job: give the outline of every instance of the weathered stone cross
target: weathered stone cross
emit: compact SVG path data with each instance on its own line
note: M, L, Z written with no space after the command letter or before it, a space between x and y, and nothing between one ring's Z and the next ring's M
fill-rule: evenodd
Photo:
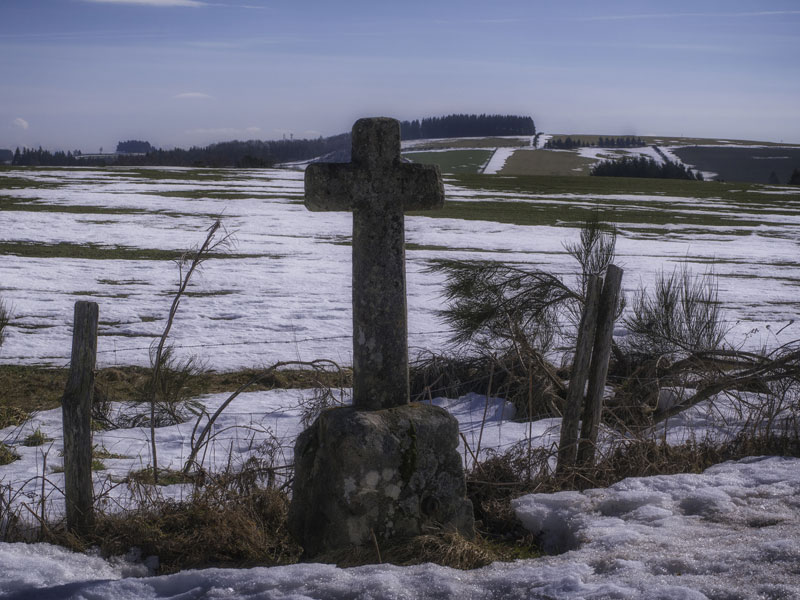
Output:
M403 163L400 157L400 125L396 120L387 118L359 119L352 128L352 163L318 163L309 165L305 173L305 206L312 211L353 211L352 259L353 349L353 403L356 408L375 410L403 405L409 403L409 390L404 232L404 211L442 208L444 200L444 190L438 166Z

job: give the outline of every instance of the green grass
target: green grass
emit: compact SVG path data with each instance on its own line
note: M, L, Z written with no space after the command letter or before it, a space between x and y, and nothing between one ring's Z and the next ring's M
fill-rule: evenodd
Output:
M17 175L17 173L24 173L24 171L16 170L20 167L13 167L4 166L0 168L0 189L52 189L60 187L61 183L54 181L45 181L38 179L29 178L22 175ZM5 173L12 173L16 173L13 175L2 175Z
M705 227L712 225L718 227L731 227L730 234L750 235L747 229L739 230L734 228L758 227L762 221L727 218L712 210L677 215L668 210L658 210L658 206L646 208L605 202L601 205L588 205L582 200L577 200L573 205L567 201L534 203L511 201L448 201L442 210L414 213L409 213L418 216L484 221L527 226L559 226L572 227L596 217L605 222L614 223L624 230L625 224L643 224L652 228L637 228L636 232L642 234L650 232L664 234L658 225L679 223L682 227L697 226L697 233L707 233ZM691 230L681 229L681 235L691 234Z
M764 187L758 184L738 183L704 182L683 180L631 178L551 176L521 176L456 174L447 178L450 183L473 190L485 190L489 195L493 191L547 195L566 194L576 195L603 196L614 194L678 197L702 199L721 199L735 202L762 203L772 206L786 205L792 196L763 195Z
M524 147L529 145L529 136L521 136L525 139L512 139L496 137L457 139L446 139L433 141L423 144L417 145L407 151L412 152L427 150L445 149L480 148L517 147Z
M779 184L787 184L794 168L800 167L800 148L744 148L722 147L715 148L701 147L686 147L673 151L681 160L702 170L715 172L724 181L747 181L768 184L772 172L777 176ZM800 187L796 195L800 198Z
M192 475L187 475L180 471L162 469L158 469L158 485L163 486L178 484L186 484L194 482ZM129 475L130 480L144 484L153 484L154 480L152 467L148 467L137 471L131 472Z
M191 297L209 297L231 295L237 293L235 290L223 289L224 290L202 291L188 291L184 292L184 296ZM171 293L168 295L173 296L175 293Z
M44 445L47 442L53 441L52 438L47 437L41 430L42 429L38 428L30 434L23 440L22 445L28 447L36 447Z
M623 230L627 224L642 225L633 230L633 235L665 234L661 225L678 224L681 228L676 234L706 233L708 226L729 227L731 234L749 234L752 228L767 222L761 217L772 217L777 214L795 217L800 213L800 203L784 196L768 196L760 193L761 186L672 180L655 180L627 178L459 175L448 179L449 183L472 190L484 192L468 201L447 200L442 210L412 213L417 216L489 221L520 225L574 226L596 216L604 221L616 223ZM496 199L496 192L515 192L529 196L530 200ZM687 204L673 202L675 197L684 197L698 200ZM613 198L623 194L625 198Z
M707 145L718 146L722 144L777 146L797 146L797 144L788 144L750 140L740 140L721 137L717 138L703 138L671 136L646 136L632 135L630 136L640 138L648 145ZM586 134L564 133L547 133L554 138L559 138L563 139L570 137L574 140L579 140L586 143L596 144L600 137L609 138L627 137L627 134L611 133L613 134Z
M453 251L476 252L503 252L500 250L488 250L479 248L457 247L451 247L436 245L423 245L411 243L406 243L405 246L406 251Z
M65 258L99 260L167 260L174 261L180 258L184 253L176 250L169 250L127 247L123 246L103 246L95 244L78 244L63 242L52 244L25 242L0 242L0 255L12 255L30 258ZM265 254L210 253L208 258L225 258L229 259L275 257Z
M126 459L131 457L119 454L113 453L108 450L103 446L99 446L95 445L92 449L92 457L95 459Z
M2 442L0 442L0 466L4 466L13 462L20 459L20 456L11 448Z
M279 193L274 193L232 192L213 189L199 189L197 190L163 191L155 192L154 195L172 198L194 199L197 200L208 199L231 200L245 199L266 200L285 200L289 197L296 196L303 196L303 189L288 189Z
M97 284L110 285L150 285L150 283L144 280L131 279L129 280L124 280L106 279L102 278L97 280Z
M212 181L222 181L230 179L238 179L242 176L234 171L220 169L204 168L173 170L168 169L150 168L112 167L105 169L109 174L120 175L142 179L165 180ZM272 179L265 176L263 179L264 183Z
M579 156L577 152L567 151L533 150L520 150L513 153L506 162L500 173L504 175L549 175L564 176L589 175L589 168L597 161Z
M184 213L167 210L149 210L125 207L108 207L89 205L72 205L50 204L34 200L22 199L0 195L0 211L46 212L51 213L84 214L115 215L129 215L154 214L177 218L182 217L203 217L211 219L216 219L218 215L195 213ZM91 222L101 224L115 224L115 220L100 220ZM0 184L4 183L0 178Z
M96 206L90 206L51 204L43 203L38 201L23 199L0 195L0 211L48 212L59 213L82 214L111 214L115 215L138 214L145 214L149 212L143 209L129 208L115 208ZM171 216L179 216L179 213L171 213ZM0 186L5 182L0 178Z
M493 152L490 150L454 150L443 152L407 152L402 155L417 163L430 164L437 164L443 173L478 173L490 158Z

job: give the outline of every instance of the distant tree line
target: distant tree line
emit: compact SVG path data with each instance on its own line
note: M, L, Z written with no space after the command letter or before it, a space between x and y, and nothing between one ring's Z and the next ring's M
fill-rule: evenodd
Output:
M254 140L221 142L202 147L192 147L188 149L154 150L143 156L117 156L117 164L131 166L175 166L257 168L271 167L279 163L302 161L350 148L350 134L340 134L332 137L309 139L289 139L269 141Z
M401 137L405 140L436 138L467 137L503 136L520 135L535 135L536 131L533 119L528 116L473 114L453 114L448 116L424 118L420 120L406 121L401 121Z
M38 149L28 148L18 149L13 153L12 165L19 166L106 166L110 162L103 158L92 156L82 157L80 151L70 151L66 152L62 151L50 152L39 147Z
M682 164L667 160L660 163L651 158L642 156L634 157L630 156L615 160L603 161L593 167L590 171L591 176L623 177L660 178L696 180L704 180L701 172L694 172Z
M132 153L145 154L152 151L154 149L148 141L132 140L118 142L116 149L116 153Z
M349 155L351 140L350 133L312 139L298 139L233 141L168 150L154 148L149 142L140 140L119 141L115 154L97 155L81 155L80 151L68 152L27 148L17 149L13 156L12 164L23 166L168 166L260 168L288 162L303 161L319 157ZM513 135L536 135L532 117L493 115L468 115L464 114L401 122L401 130L403 139Z
M589 142L581 138L572 138L568 136L564 139L560 138L550 138L544 145L544 149L573 149L583 147L618 148L642 147L647 145L642 138L630 137L599 137L596 143Z
M12 164L22 166L159 166L228 167L250 168L271 167L279 163L305 160L350 148L350 133L325 138L266 141L251 140L223 142L201 147L179 148L170 150L154 149L148 142L132 141L119 143L116 150L123 148L125 152L135 152L130 148L143 148L145 144L151 149L145 154L83 155L78 152L50 152L41 148L35 149L30 148L17 149L13 157Z

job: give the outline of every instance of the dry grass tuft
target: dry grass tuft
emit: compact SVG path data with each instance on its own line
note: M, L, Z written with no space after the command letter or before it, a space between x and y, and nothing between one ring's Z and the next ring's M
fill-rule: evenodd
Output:
M380 544L378 548L374 546L355 546L325 553L312 558L315 562L332 563L340 567L350 567L383 562L400 566L406 566L427 563L433 563L448 567L466 570L482 567L502 558L500 554L494 550L482 540L470 541L455 533L440 533L424 535L406 539L392 540Z
M286 529L288 502L286 495L276 490L255 490L245 493L236 493L211 483L185 501L157 500L136 510L117 515L105 515L98 518L95 533L84 542L98 545L106 556L124 554L132 547L140 548L143 556L159 556L159 573L171 573L190 568L268 566L297 562L301 550L291 540Z
M0 441L0 465L6 465L11 463L21 458L14 450L5 444Z
M16 427L26 422L32 416L29 412L18 407L6 404L0 404L0 429L4 429L8 427Z

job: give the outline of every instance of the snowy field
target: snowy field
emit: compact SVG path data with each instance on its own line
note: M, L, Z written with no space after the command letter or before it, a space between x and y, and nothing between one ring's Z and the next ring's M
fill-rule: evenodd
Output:
M0 295L12 310L13 318L0 358L3 363L65 365L69 358L73 305L76 300L97 300L100 308L99 366L147 364L149 343L162 331L179 273L173 261L136 259L135 252L181 251L201 243L214 216L221 215L226 228L236 236L232 257L208 260L181 306L171 338L184 355L195 354L208 368L221 371L270 364L278 360L326 358L350 364L350 254L351 216L346 213L311 213L302 206L302 172L289 170L218 171L105 169L0 170L1 231ZM619 231L617 264L625 269L622 289L629 295L641 285L650 285L659 271L685 264L698 274L711 269L719 278L719 294L736 339L750 347L773 346L800 336L800 299L799 288L800 196L795 189L765 185L754 205L752 192L737 200L630 194L581 195L466 188L451 183L446 186L447 201L492 203L500 209L507 203L523 203L544 214L542 225L526 226L499 222L417 216L406 218L410 346L414 349L441 349L449 333L435 312L442 306L440 276L424 271L432 258L505 260L547 270L572 280L576 264L564 251L563 242L577 240L579 224L572 211L602 206L612 211ZM78 249L92 243L97 250L95 258L79 258ZM125 260L113 251L119 247L130 252Z
M800 597L800 459L760 458L718 465L701 474L628 479L606 489L522 497L514 503L519 517L533 531L543 530L547 539L569 551L539 559L500 563L465 572L430 564L401 568L383 564L345 569L323 564L302 564L272 568L191 570L168 576L148 576L152 562L107 561L95 556L71 553L55 546L0 543L0 594L9 598L37 600L76 599L282 599L393 599L444 598L475 599L641 599L679 600L730 599L794 599Z
M350 216L342 213L309 213L302 205L302 173L288 170L249 171L44 169L0 172L1 244L0 295L12 309L13 321L0 355L3 364L68 364L73 302L83 298L100 303L99 366L147 364L149 343L161 331L179 273L174 263L158 254L199 244L216 214L237 239L232 257L210 259L181 305L172 338L184 355L195 354L211 369L222 371L270 364L276 360L330 358L345 365L350 363ZM189 598L628 598L699 599L800 598L800 460L764 458L717 465L703 474L627 479L607 489L521 497L514 506L523 523L560 554L464 572L428 564L406 568L378 565L349 569L313 564L239 570L210 569L153 577L153 557L105 560L49 546L0 543L0 596L16 598ZM465 188L449 181L446 189L448 201L523 203L549 217L534 226L451 218L407 217L410 344L417 349L442 350L449 334L435 312L442 307L440 277L424 271L429 260L440 257L513 261L573 278L574 266L561 243L577 240L577 222L569 216L575 207L614 206L619 231L617 263L626 270L622 288L629 293L684 262L700 274L713 265L734 338L746 347L775 346L798 337L800 197L786 188L764 187L757 205L747 201L626 194L595 196ZM275 464L288 464L309 389L243 393L221 416L203 460L206 466L222 467L232 455L237 462L277 449ZM13 494L13 506L37 506L45 473L46 513L55 519L63 512L60 408L38 413L24 425L0 431L0 439L15 448L22 459L0 468L1 483ZM505 448L530 436L532 446L549 448L559 438L559 419L516 424L509 404L472 395L459 399L434 399L456 416L471 448ZM111 511L135 501L120 478L151 463L147 429L132 428L96 432L92 442L112 455L94 475L99 506ZM676 444L690 436L730 436L748 418L731 407L704 403L671 420L663 435ZM188 455L193 422L157 429L160 468L181 468ZM30 449L19 442L38 428L53 441ZM228 397L224 393L199 398L210 412ZM121 251L147 251L154 259L121 259ZM165 496L179 497L187 490L179 485L165 487ZM78 248L94 243L93 258L78 258Z
M701 599L798 598L800 588L800 459L757 458L715 466L703 474L627 479L606 489L523 496L513 503L519 517L553 555L539 559L500 563L466 572L429 564L404 568L382 565L345 569L319 564L247 569L211 569L188 571L169 576L152 576L158 558L138 555L105 560L95 555L76 554L54 546L0 543L0 597L32 599L245 598L283 599L394 598L618 598ZM215 428L215 438L204 458L204 465L222 467L232 452L236 462L261 454L268 445L281 447L276 464L292 461L291 444L299 431L302 406L312 393L304 389L244 393L223 413ZM60 408L40 413L22 427L0 431L3 440L19 439L38 428L53 441L40 448L16 447L23 458L2 468L3 484L16 490L15 505L25 501L36 509L46 453L48 518L57 518L64 507L58 489L63 486L59 454L62 448ZM496 399L487 406L485 397L472 395L456 400L434 399L454 415L473 450L482 436L483 448L502 448L531 436L533 447L551 447L559 437L559 419L548 419L529 424L512 422L513 407ZM98 505L106 510L119 510L133 502L128 486L114 484L149 461L148 432L137 428L95 433L93 443L121 457L103 460L107 470L93 472ZM735 422L735 411L720 415L726 407L702 404L675 418L663 434L676 443L690 435L728 436L746 421ZM157 429L160 465L180 468L186 458L192 422ZM213 411L227 396L219 393L200 399ZM181 485L171 485L159 492L167 497L180 497L185 491Z

